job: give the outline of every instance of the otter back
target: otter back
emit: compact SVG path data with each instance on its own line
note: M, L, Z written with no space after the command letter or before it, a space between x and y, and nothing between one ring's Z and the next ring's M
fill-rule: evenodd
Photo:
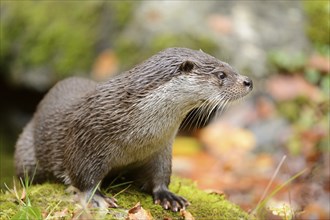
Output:
M42 182L46 180L57 180L54 175L53 171L60 172L56 170L59 162L61 164L61 158L54 158L54 153L55 149L44 147L49 145L44 143L46 134L50 134L54 136L59 135L55 132L61 130L62 125L59 127L54 127L59 120L64 117L67 111L71 109L82 97L95 89L96 82L84 78L76 77L72 77L59 82L50 90L39 104L36 112L33 118L24 129L16 144L15 156L15 162L16 172L19 177L24 177L24 171L31 177L34 175L34 182Z

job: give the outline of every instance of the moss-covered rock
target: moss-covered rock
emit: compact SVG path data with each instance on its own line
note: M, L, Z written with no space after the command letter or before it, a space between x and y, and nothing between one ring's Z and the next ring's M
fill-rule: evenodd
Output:
M28 210L38 210L44 218L52 218L61 217L63 219L70 219L74 216L80 215L81 207L73 202L72 196L65 194L65 185L45 183L47 184L29 186L27 190L27 194L30 201L30 205L20 205L18 200L13 192L6 191L1 192L0 197L0 219L9 219L20 214L28 208ZM187 209L196 219L247 219L248 215L237 206L226 200L223 196L216 194L210 194L200 190L191 181L178 178L174 178L170 187L172 191L181 195L188 199L191 204ZM121 207L117 209L111 209L107 215L103 216L94 213L89 216L100 218L109 219L125 218L129 209L139 202L145 210L148 210L155 219L162 219L166 218L178 219L182 218L179 213L174 213L170 211L163 210L159 205L154 205L151 196L140 192L132 187L124 190L117 188L111 190ZM21 197L22 189L18 191L18 197Z
M1 72L7 79L16 84L21 84L36 87L42 87L36 89L47 89L54 82L66 76L89 72L93 62L99 51L109 46L112 38L124 25L131 16L133 2L128 2L122 3L115 1L86 1L82 2L66 1L26 1L22 2L12 1L6 1L1 4L1 43L0 56Z
M161 33L151 37L151 39L147 42L140 42L139 39L132 36L129 37L125 36L116 39L116 43L113 48L121 61L126 61L122 63L122 69L126 70L147 58L150 57L160 51L170 47L185 47L197 50L203 48L203 51L210 54L214 54L218 51L218 47L216 43L210 38L206 36L198 35L191 35L187 33Z
M308 25L306 26L309 37L314 43L323 44L330 44L329 32L330 28L329 24L330 10L330 6L328 1L317 0L315 1L304 1L304 8L306 13L308 17Z

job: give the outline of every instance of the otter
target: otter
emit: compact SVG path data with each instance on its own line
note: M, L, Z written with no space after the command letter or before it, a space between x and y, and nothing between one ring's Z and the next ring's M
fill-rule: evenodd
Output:
M56 181L73 186L78 189L86 200L91 196L93 205L97 207L117 207L117 201L113 198L107 197L98 189L94 192L102 180L124 173L133 179L135 184L142 190L152 194L154 202L161 205L165 209L176 211L186 208L189 204L186 199L169 191L169 186L171 174L172 144L181 123L190 111L197 108L202 109L207 114L217 108L247 95L253 88L253 83L248 77L240 75L228 64L219 60L214 57L203 52L185 48L170 48L158 53L130 70L116 76L106 82L98 83L88 79L74 77L58 82L45 96L39 104L33 117L23 130L16 144L15 157L16 172L18 177L23 177L25 172L30 176L34 175L34 182Z

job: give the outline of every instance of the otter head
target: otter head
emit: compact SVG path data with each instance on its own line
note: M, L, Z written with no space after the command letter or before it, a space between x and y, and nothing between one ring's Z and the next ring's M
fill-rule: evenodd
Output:
M203 52L184 48L170 48L160 52L121 76L121 80L125 81L119 85L125 85L124 92L125 96L122 100L134 100L130 102L138 102L137 107L141 110L146 110L151 115L162 114L167 116L173 116L177 121L184 120L188 113L196 109L209 119L210 114L216 110L224 108L228 103L241 98L248 94L253 89L253 83L248 77L238 74L230 65L215 58Z
M170 51L173 56L178 60L177 65L176 76L170 81L175 81L175 85L179 86L177 95L183 93L185 94L190 93L193 108L207 107L209 110L223 107L227 104L233 101L241 98L248 94L252 90L253 86L252 80L245 76L238 74L230 65L215 58L201 51L196 51L183 48L171 48Z

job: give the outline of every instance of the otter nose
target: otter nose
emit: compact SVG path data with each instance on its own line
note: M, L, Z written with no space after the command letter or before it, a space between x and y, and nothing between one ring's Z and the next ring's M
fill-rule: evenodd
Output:
M253 87L253 83L251 79L247 78L243 81L243 85L252 89Z

